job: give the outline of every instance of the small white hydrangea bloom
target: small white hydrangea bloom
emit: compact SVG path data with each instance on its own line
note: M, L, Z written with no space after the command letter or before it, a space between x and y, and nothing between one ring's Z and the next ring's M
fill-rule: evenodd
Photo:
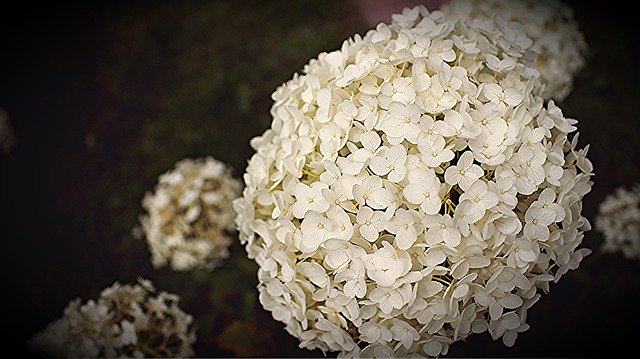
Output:
M509 21L516 21L522 24L523 29L526 35L534 41L531 48L537 55L536 62L540 75L540 81L546 85L541 97L547 100L552 99L560 101L566 98L573 89L574 77L584 66L588 47L583 34L580 30L570 7L558 0L452 0L444 3L440 8L453 18L478 18L483 20L490 19L497 15ZM498 72L507 72L512 70L516 63L510 56L496 56L492 55L487 57L487 66Z
M595 220L595 226L597 230L603 234L604 240L601 250L608 253L620 252L628 259L640 259L640 183L636 183L633 187L629 188L621 186L616 189L615 192L608 194L600 204L598 213Z
M345 41L340 50L320 54L273 93L272 126L250 142L255 151L246 168L243 196L234 201L237 228L248 255L258 263L260 303L306 348L337 352L340 357L374 356L401 357L446 355L451 344L473 333L490 332L491 336L513 346L518 333L527 330L526 311L569 270L575 269L590 250L579 246L590 223L582 215L582 199L591 189L592 168L585 149L577 149L576 120L566 118L552 100L545 106L538 72L529 53L532 43L519 24L503 20L455 20L440 11L430 13L423 5L393 15L392 22ZM495 57L505 60L499 69L492 65Z
M46 357L90 358L105 357L177 357L177 358L194 356L193 345L197 341L192 316L184 312L179 306L179 296L162 291L158 293L149 280L140 279L136 285L115 283L101 292L97 300L89 300L83 304L79 298L69 302L62 317L48 324L46 328L31 337L28 345L33 352Z
M199 268L213 269L221 265L223 260L229 256L228 248L232 242L232 237L229 232L233 230L235 213L231 202L241 194L241 182L233 178L231 168L211 156L197 159L186 158L178 161L172 169L160 176L153 192L147 193L141 202L146 212L139 220L151 253L153 266L157 268L169 264L174 271L184 271Z

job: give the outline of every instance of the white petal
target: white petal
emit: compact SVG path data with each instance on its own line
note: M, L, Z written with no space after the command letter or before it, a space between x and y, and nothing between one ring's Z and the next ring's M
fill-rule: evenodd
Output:
M424 194L424 185L417 183L412 183L408 185L403 189L403 194L408 201L413 204L421 204L425 199Z
M442 349L442 344L436 340L432 339L424 344L423 349L423 350L428 356L432 357L436 357L441 355Z
M438 160L442 163L451 161L455 156L454 152L449 149L444 149L437 157Z
M491 264L491 260L488 258L482 255L475 255L477 256L472 256L467 259L470 268L475 268L475 269L479 268L483 268L488 266Z
M422 289L421 295L422 295L426 298L432 297L433 296L440 292L443 288L444 287L441 283L433 281L430 281L426 283L426 284Z
M514 345L517 338L517 332L515 331L508 331L504 333L502 338L503 342L507 347L511 347Z
M529 280L524 274L515 271L513 272L514 276L512 280L515 285L519 288L524 290L528 290L530 289L532 284Z
M426 254L425 259L425 265L429 266L430 267L434 267L444 262L447 258L446 254L444 252L437 250L439 251L431 251Z
M484 95L488 100L493 101L498 99L503 93L501 86L497 84L493 83L484 83L483 92Z
M380 188L372 193L367 200L367 204L369 204L372 208L377 209L384 209L390 206L393 201L393 195L390 190L384 188Z
M442 237L444 242L450 247L455 247L459 245L461 241L461 235L459 231L455 228L447 228L443 230L442 231Z
M297 265L298 271L305 276L314 284L319 287L323 287L327 284L329 279L326 273L326 269L319 264L315 262L303 262Z
M542 209L538 220L538 224L540 225L547 226L553 223L556 217L556 212L552 210L548 209L544 209L543 211Z
M499 302L493 301L489 307L489 312L491 320L493 321L497 320L502 316L503 312L503 307L498 303Z
M459 183L462 176L457 166L452 166L448 168L447 168L444 175L445 182L450 185L455 185Z
M407 230L401 229L396 235L394 242L399 249L404 250L411 248L417 239L417 235L415 227L412 224Z
M480 178L484 175L484 171L480 166L473 164L465 171L465 176L469 178L476 179Z
M379 286L384 287L389 287L393 286L396 281L397 277L391 274L387 271L377 270L379 271L374 271L370 276Z
M499 304L503 307L507 309L515 309L519 307L523 304L523 302L522 298L514 294L510 294L503 297L502 297L497 300Z
M390 172L391 167L391 163L385 158L378 157L376 156L377 157L372 157L369 162L369 167L376 175L381 176L385 175Z
M375 150L379 148L381 143L381 139L379 135L375 132L366 132L361 135L360 140L364 148L371 151Z
M454 290L452 294L453 297L457 299L464 298L462 297L466 296L469 291L469 287L467 284L464 284L457 286Z
M518 257L522 260L526 262L532 262L536 260L536 255L535 251L531 250L519 250L518 253Z
M371 242L375 242L378 238L379 233L377 229L374 225L360 225L359 230L360 234L367 240Z
M470 204L467 208L465 219L469 224L474 223L481 219L484 215L485 211L483 206L474 205L471 201Z
M430 77L426 72L422 72L412 76L412 81L414 88L416 92L421 92L425 91L430 87L431 81Z
M513 235L520 231L522 225L517 217L510 217L504 218L497 222L496 227L500 232L509 235Z
M344 294L349 298L355 298L358 293L358 282L356 281L349 281L344 284L343 289Z
M406 167L403 166L405 165L399 166L401 167L396 166L394 170L390 171L387 178L390 181L394 183L399 183L405 178L406 174Z
M516 90L512 88L506 88L504 92L504 102L507 104L511 106L516 106L522 102L523 98L522 94Z
M390 300L383 300L379 302L379 304L381 311L385 314L389 314L392 312L393 308L392 304Z
M503 315L500 320L500 325L506 329L509 330L514 330L518 328L521 324L521 321L517 313L513 312L510 312Z
M318 248L326 238L323 237L321 232L318 232L318 234L303 235L302 239L301 237L300 250L304 253L308 253L313 252L318 249Z

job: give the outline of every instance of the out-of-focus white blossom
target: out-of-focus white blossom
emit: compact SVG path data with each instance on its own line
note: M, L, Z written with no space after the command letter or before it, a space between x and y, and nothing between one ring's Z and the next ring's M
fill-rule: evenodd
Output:
M7 113L4 109L0 108L0 150L5 153L9 153L13 149L16 144L16 136L13 128L9 119L9 115Z
M146 212L139 220L152 256L152 264L157 268L169 264L173 270L184 271L199 268L213 269L221 265L223 260L229 256L228 248L232 242L232 237L229 232L233 230L235 213L232 206L232 201L241 195L241 182L233 178L231 168L213 157L205 157L196 159L186 158L178 161L172 169L160 176L153 192L147 193L143 199L142 204Z
M132 285L128 284L122 285L118 282L103 290L97 300L91 299L84 303L78 298L69 302L62 317L48 324L47 327L30 338L29 345L32 352L45 357L139 357L190 357L194 355L193 346L196 340L195 329L192 316L184 312L179 306L179 296L162 291L158 293L149 280L140 279L138 284Z
M598 213L595 220L595 226L597 230L603 234L604 240L601 250L608 253L620 252L628 259L640 259L640 183L636 183L633 187L629 188L623 186L619 187L612 193L608 194L600 204Z
M494 338L512 346L518 333L527 329L526 311L569 270L575 269L590 250L579 246L590 223L582 215L582 198L590 191L592 170L586 149L577 149L576 120L566 118L552 100L545 106L537 70L528 53L532 43L519 24L504 19L456 21L439 10L431 13L422 5L393 16L393 21L345 41L340 50L320 54L273 93L272 126L250 142L256 152L246 167L244 196L234 201L237 227L249 257L258 263L260 302L304 348L338 352L339 356L437 356L446 354L451 343L488 330ZM496 69L490 64L495 57L512 62L507 69Z
M588 47L583 34L580 30L571 8L559 0L450 0L442 4L441 9L454 18L477 18L483 21L491 19L495 16L500 16L509 21L516 21L522 24L522 28L525 34L534 41L530 49L536 53L536 64L540 73L540 80L545 86L542 96L544 100L553 99L559 102L563 100L572 92L575 75L584 67ZM497 56L487 56L487 66L498 72L509 72L517 64L511 57Z

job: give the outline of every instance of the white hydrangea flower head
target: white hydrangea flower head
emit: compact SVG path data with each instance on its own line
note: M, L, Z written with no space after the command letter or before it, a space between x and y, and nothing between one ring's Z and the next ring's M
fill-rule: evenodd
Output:
M583 34L580 30L572 9L559 0L451 0L442 4L441 9L454 18L479 18L485 20L499 15L509 21L516 21L520 22L526 35L533 40L532 50L537 54L536 63L540 72L540 80L546 85L541 97L546 100L551 99L558 101L564 100L573 89L575 75L584 67L588 47ZM512 67L515 63L507 58L495 58L491 57L487 59L489 66L499 69Z
M214 269L220 266L229 255L229 247L233 238L230 232L234 230L234 221L235 213L231 202L241 195L241 182L234 178L230 167L217 159L209 156L195 159L187 158L178 161L172 169L160 175L153 192L148 192L144 197L142 203L146 213L139 219L151 253L153 266L158 268L169 264L174 271L184 271L200 268Z
M0 108L0 151L6 154L10 152L15 146L17 141L15 132L12 125L8 114L4 109Z
M576 120L566 118L552 100L545 107L537 71L527 54L532 43L518 23L503 20L454 20L440 11L430 12L421 5L394 15L391 22L345 41L340 50L320 54L273 93L272 126L250 142L255 151L246 168L244 196L234 201L237 228L248 255L258 263L260 302L306 349L336 352L341 356L437 356L446 354L450 344L474 333L488 332L512 346L518 333L526 330L527 309L569 270L577 268L589 249L579 248L589 223L582 213L582 198L591 190L592 165L586 157L588 148L577 149ZM493 58L511 59L513 66L497 69L490 64Z
M112 357L190 357L194 355L193 346L196 340L195 329L192 316L184 312L179 306L179 296L162 291L158 293L150 281L141 279L134 285L128 284L122 285L118 282L103 290L97 300L91 299L84 303L78 298L69 302L62 317L48 324L47 327L30 338L29 345L33 352L48 357L83 357L87 358Z
M640 259L640 183L636 183L631 187L620 186L612 193L608 194L600 204L598 209L598 213L595 220L595 226L597 230L603 234L604 240L601 250L606 253L622 253L626 259Z

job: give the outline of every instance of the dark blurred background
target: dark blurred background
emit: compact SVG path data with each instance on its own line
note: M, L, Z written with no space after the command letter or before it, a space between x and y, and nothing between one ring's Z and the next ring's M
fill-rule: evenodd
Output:
M181 295L181 308L194 315L199 333L195 348L197 357L322 357L322 352L298 349L296 341L256 301L256 265L245 257L244 249L236 242L224 266L212 272L179 273L151 268L146 243L131 234L142 211L140 200L155 185L158 176L181 158L211 155L231 165L240 178L250 155L249 139L262 133L270 124L271 93L320 52L338 49L342 41L356 33L364 34L371 26L360 1L157 1L153 2L99 1L42 5L18 3L3 12L0 27L0 107L8 113L18 141L13 150L0 156L0 196L3 257L4 348L28 355L27 339L61 316L66 303L79 296L83 301L97 298L101 290L117 281L124 283L143 277L153 280L158 288ZM594 187L584 200L584 214L593 224L599 202L618 186L630 186L640 178L638 106L640 79L638 28L630 4L568 1L590 48L585 69L577 75L574 92L560 104L566 117L579 119L580 144L591 144L589 156L595 167ZM602 235L594 229L586 234L583 244L593 250L577 270L566 274L529 312L530 330L520 334L514 347L508 348L485 333L452 345L448 357L594 357L636 349L640 262L624 259L621 254L601 254Z

